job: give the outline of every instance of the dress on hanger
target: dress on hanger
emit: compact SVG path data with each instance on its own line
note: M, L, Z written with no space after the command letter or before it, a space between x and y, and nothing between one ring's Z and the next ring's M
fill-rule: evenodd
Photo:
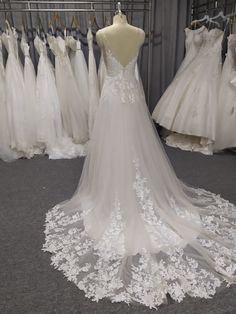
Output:
M230 34L228 38L228 50L226 58L223 67L220 84L219 95L219 106L217 115L216 136L216 142L214 146L214 150L218 151L223 149L236 147L236 102L235 104L236 96L236 87L230 81L235 77L236 63L236 51L235 53L236 45L236 34Z
M39 36L36 36L34 42L35 47L40 56L39 58L36 85L36 94L37 114L38 120L37 127L37 135L38 141L44 149L46 154L48 154L50 159L73 158L85 154L84 149L82 145L72 143L72 141L65 133L63 129L59 99L58 95L53 67L47 55L47 51L46 42L40 39Z
M10 162L20 157L20 153L19 155L16 151L13 151L10 147L11 140L10 139L10 135L9 122L7 108L6 93L5 70L3 61L2 48L2 40L0 35L0 157L2 160Z
M200 45L199 51L196 56L177 76L170 88L160 100L152 115L155 121L167 129L175 132L179 134L172 134L166 138L166 144L186 150L195 151L199 151L206 154L212 154L212 145L215 140L215 132L216 114L218 107L218 91L221 72L221 45L224 32L218 29L213 29L208 31L204 26L195 33L197 41L193 40L193 45Z
M35 148L35 153L40 153L40 149L38 147L36 150L37 142L37 122L38 116L37 118L36 96L36 76L34 67L30 56L29 49L29 45L27 42L25 34L23 30L20 46L22 51L24 55L24 67L23 71L24 79L25 95L27 95L26 100L26 118L29 132L31 136L31 146Z
M48 34L47 38L50 48L55 56L55 64L56 84L61 108L62 118L64 128L68 136L72 138L75 143L86 143L88 139L88 124L86 110L87 110L86 105L83 101L83 99L79 93L77 85L72 69L68 54L66 47L65 41L61 36L55 37Z
M6 67L6 97L9 121L10 139L10 147L17 151L25 157L30 158L33 156L34 152L32 146L32 140L29 128L27 122L27 110L25 89L23 73L22 66L19 61L18 54L18 48L17 44L16 33L13 32L9 26L7 32L2 34L2 40L8 52L8 57Z
M93 35L91 29L89 27L87 35L87 39L89 51L88 65L89 71L89 115L88 119L89 129L89 133L90 137L91 137L93 129L96 113L98 107L99 101L99 85L98 80L96 63L93 50Z
M109 46L109 42L103 31L103 48L107 73L101 95L89 149L78 188L72 199L57 205L47 213L44 250L52 253L52 265L59 270L80 289L85 291L86 296L96 301L106 297L115 302L138 302L153 308L165 302L167 294L179 302L184 298L185 294L196 297L210 298L224 280L230 283L236 282L236 207L219 196L199 188L195 189L187 186L178 180L165 153L151 120L140 84L135 75L137 55L125 66L120 63ZM136 36L140 36L139 28Z
M89 84L88 73L88 69L84 55L84 54L81 48L81 44L80 40L77 39L77 40L72 37L74 36L67 36L65 40L66 42L66 46L70 48L71 49L70 58L71 64L75 79L76 80L79 92L83 100L84 105L86 109L87 114L88 114L89 102Z

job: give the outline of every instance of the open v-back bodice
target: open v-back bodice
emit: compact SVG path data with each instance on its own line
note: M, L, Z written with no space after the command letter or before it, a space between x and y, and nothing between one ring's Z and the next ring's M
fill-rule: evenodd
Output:
M140 49L138 49L133 58L125 65L122 64L115 56L110 47L107 39L104 33L102 35L104 40L103 51L105 64L107 71L107 76L112 77L117 76L121 76L124 78L135 79L135 68L139 52Z

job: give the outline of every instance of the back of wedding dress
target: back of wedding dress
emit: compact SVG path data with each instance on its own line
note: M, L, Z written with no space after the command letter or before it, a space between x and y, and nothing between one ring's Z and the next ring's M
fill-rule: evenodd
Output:
M161 144L148 112L140 83L135 75L138 51L126 65L122 65L115 55L104 35L104 59L107 71L100 99L88 152L78 188L72 199L55 206L47 213L44 250L52 253L52 264L80 289L85 291L86 296L95 301L107 297L114 302L138 302L153 308L165 302L167 293L175 300L180 302L186 294L196 297L210 298L223 281L235 282L236 258L236 207L218 196L202 189L194 189L183 184L176 176Z

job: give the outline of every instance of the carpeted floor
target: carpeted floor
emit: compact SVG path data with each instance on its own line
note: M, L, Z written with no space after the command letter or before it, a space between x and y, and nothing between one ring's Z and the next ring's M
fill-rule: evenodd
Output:
M179 304L174 302L161 306L158 311L149 309L139 305L112 304L107 299L97 303L85 298L82 292L64 278L61 272L54 270L50 263L50 258L49 254L42 252L41 247L44 240L43 228L46 211L55 204L66 199L70 198L76 188L83 164L83 159L50 161L45 157L40 157L30 160L20 160L11 164L0 162L0 314L101 314L113 313L120 314L130 313L135 314L148 313L171 314L236 314L236 285L226 289L223 286L213 298L208 300L186 297L184 301ZM211 157L198 154L185 152L175 149L167 148L168 154L179 177L189 184L207 189L220 194L236 204L236 154L228 153L221 154Z

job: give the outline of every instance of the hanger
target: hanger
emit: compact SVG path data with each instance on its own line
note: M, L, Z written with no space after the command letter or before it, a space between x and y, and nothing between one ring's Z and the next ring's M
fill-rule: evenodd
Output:
M56 33L59 32L59 34L62 33L61 29L59 29L58 25L57 27L57 22L63 30L64 28L65 30L65 26L63 22L62 21L61 17L56 13L55 13L52 18L50 22L49 23L50 26L54 34L53 24L55 24L56 28L55 31Z
M209 15L205 15L202 19L200 19L192 21L190 25L193 26L194 24L196 29L196 24L199 24L201 27L202 24L201 23L205 21L208 22L209 20Z

